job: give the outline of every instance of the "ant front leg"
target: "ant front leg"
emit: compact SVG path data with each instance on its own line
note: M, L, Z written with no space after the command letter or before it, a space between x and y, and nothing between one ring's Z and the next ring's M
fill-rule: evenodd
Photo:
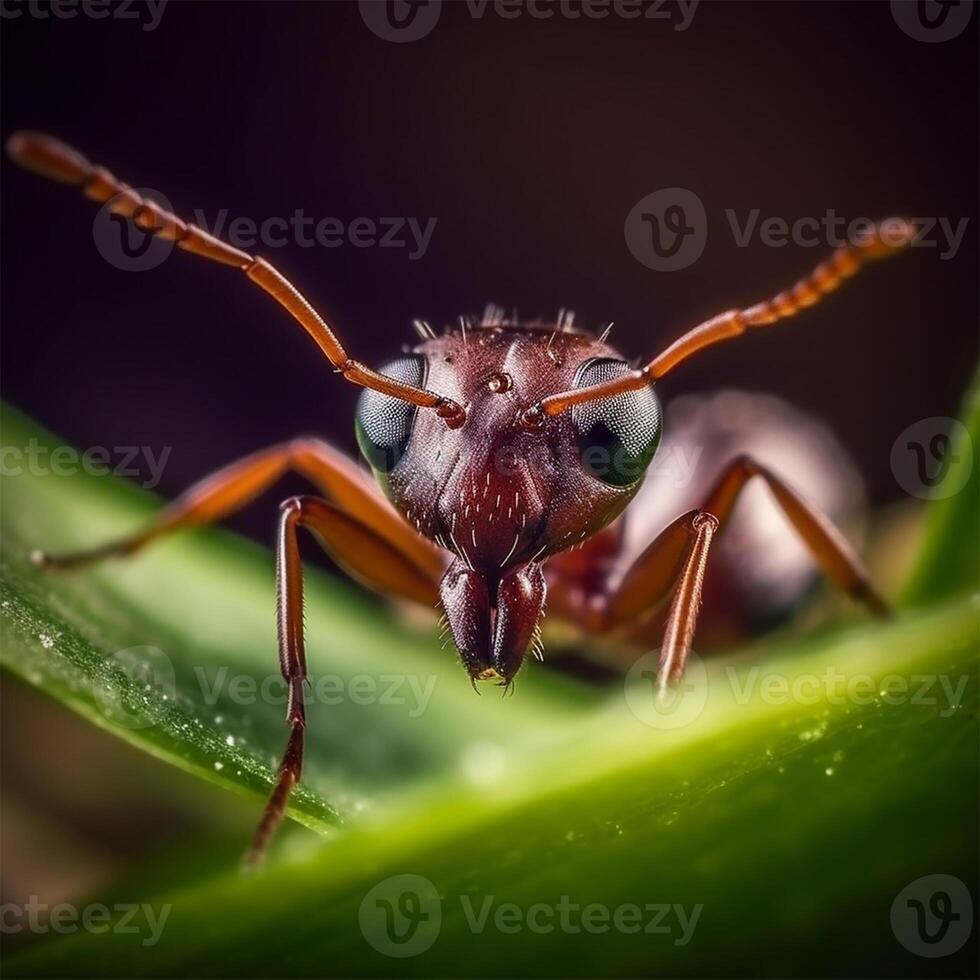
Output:
M105 558L131 555L170 533L217 522L238 511L289 471L297 472L311 481L338 513L322 543L334 560L359 581L378 591L433 605L436 586L446 564L439 550L410 527L379 493L369 478L348 458L321 440L303 438L262 450L226 466L197 483L167 507L145 527L120 540L75 553L53 556L37 551L31 557L41 568L77 568ZM364 538L378 538L399 557L394 561L373 561L363 546Z
M394 547L376 532L328 502L315 496L297 496L287 500L281 505L276 555L277 607L280 669L288 687L287 721L290 732L276 781L247 857L247 864L254 865L260 862L276 829L283 817L291 790L301 778L305 726L304 683L307 675L303 619L303 573L298 541L298 528L306 528L323 546L343 539L349 562L357 561L378 588L409 598L421 596L434 603L437 593L436 581L424 579L409 557Z
M761 478L828 578L881 619L891 614L887 605L872 587L867 571L838 529L824 516L808 504L778 476L749 455L739 455L726 466L701 508L677 519L652 542L613 587L597 595L581 620L588 627L598 631L609 631L633 622L663 601L676 581L661 653L660 685L676 684L682 676L692 645L708 557L715 532L724 527L744 486L754 477Z
M299 551L297 530L299 526L316 527L317 523L326 523L325 515L319 511L320 500L309 497L296 497L284 502L281 509L277 543L276 587L280 669L288 689L287 711L286 718L290 733L274 787L255 833L246 861L251 867L261 862L275 831L283 817L291 790L299 781L302 769L305 734L304 686L307 675L303 621L303 600L302 563Z
M397 597L433 607L446 562L439 551L407 525L354 463L321 441L303 438L255 453L214 473L187 491L146 527L117 542L72 555L53 558L44 555L38 563L46 567L74 567L106 557L133 554L164 534L221 520L249 502L290 469L303 474L333 499L306 496L290 498L282 505L277 544L277 601L280 669L288 687L287 721L290 733L274 787L248 856L248 864L258 864L283 816L291 792L302 772L305 720L303 695L306 667L303 627L302 568L297 539L299 526L307 528L338 565L363 584L384 595Z

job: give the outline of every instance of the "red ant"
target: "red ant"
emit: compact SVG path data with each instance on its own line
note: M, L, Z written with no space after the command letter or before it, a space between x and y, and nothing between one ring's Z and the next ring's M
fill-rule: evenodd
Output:
M794 287L747 309L727 311L688 331L647 364L634 370L605 337L582 332L565 316L556 324L520 324L492 311L480 324L465 320L441 335L417 321L421 342L377 372L350 358L330 326L275 268L169 213L72 149L45 135L19 132L6 145L12 160L51 179L79 186L86 196L187 251L238 269L294 316L343 378L363 388L356 411L357 441L382 493L355 463L322 441L302 439L271 447L225 467L197 484L131 537L84 552L56 557L34 553L42 567L75 567L103 557L129 555L171 531L220 520L237 510L291 469L312 480L322 496L292 496L281 505L277 547L277 582L280 667L289 689L287 746L249 856L261 859L301 773L305 727L302 571L297 532L304 527L355 579L382 593L430 606L441 602L456 647L472 682L495 678L507 689L536 641L548 589L561 615L592 632L605 632L634 623L673 593L661 653L660 684L672 685L681 678L691 646L711 544L748 480L760 477L829 578L880 617L889 613L860 562L838 530L765 466L745 454L729 463L699 507L667 524L623 575L611 580L599 563L572 551L616 519L636 493L660 440L662 414L653 386L684 361L706 347L788 318L819 301L867 263L909 245L915 229L907 222L892 218L838 251Z

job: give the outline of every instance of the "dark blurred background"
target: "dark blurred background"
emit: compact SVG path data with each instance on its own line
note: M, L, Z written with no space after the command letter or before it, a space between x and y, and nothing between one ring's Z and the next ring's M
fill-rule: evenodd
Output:
M724 211L794 219L834 211L848 218L899 214L970 221L955 258L928 247L871 270L837 298L775 332L761 332L698 357L663 386L667 396L729 385L776 393L827 419L856 458L878 503L901 494L888 465L892 442L909 423L926 416L952 415L977 359L977 18L954 40L927 44L901 29L889 3L700 3L687 30L677 31L677 4L665 5L674 20L501 17L492 6L479 18L463 2L446 2L433 32L414 43L391 43L371 33L355 3L168 3L154 31L150 12L134 4L142 20L19 16L3 20L3 132L25 127L57 134L134 185L162 190L180 213L262 220L303 211L314 219L396 216L438 220L425 256L412 262L406 248L259 246L331 318L357 357L375 364L410 340L413 316L440 325L493 301L532 317L570 307L589 323L617 322L612 337L630 357L654 353L682 329L733 305L754 302L788 285L825 255L825 247L737 245ZM354 453L352 413L357 392L337 380L301 330L239 273L177 253L149 272L124 272L103 259L93 241L94 206L76 193L3 163L3 392L6 399L78 445L173 447L158 491L170 497L220 463L289 436L316 432ZM629 254L623 220L640 198L665 186L688 188L704 202L708 217L708 243L699 261L678 272L652 272ZM267 500L236 520L237 526L270 540L276 513Z

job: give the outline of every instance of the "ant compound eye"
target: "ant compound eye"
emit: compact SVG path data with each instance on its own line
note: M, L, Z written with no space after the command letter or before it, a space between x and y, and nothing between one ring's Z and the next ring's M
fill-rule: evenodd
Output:
M641 478L655 453L660 441L662 422L661 408L651 386L619 395L577 405L572 408L572 419L584 469L597 479L611 486L627 487ZM574 388L586 387L618 378L631 370L627 363L615 359L597 358L588 361L580 367L574 382Z
M365 388L358 399L355 422L355 434L361 453L375 472L385 474L390 473L402 458L411 435L418 407L400 399ZM424 388L426 365L424 357L412 355L393 360L379 369L381 373L398 381Z

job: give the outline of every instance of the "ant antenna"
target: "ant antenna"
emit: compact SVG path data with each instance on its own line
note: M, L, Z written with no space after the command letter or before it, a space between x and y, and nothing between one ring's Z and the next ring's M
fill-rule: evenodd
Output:
M45 134L18 131L7 140L7 153L14 162L49 179L80 187L85 195L96 202L106 204L111 212L131 219L141 230L177 244L181 249L228 266L236 267L291 314L316 343L337 371L354 384L377 391L421 407L435 409L450 427L458 427L465 419L465 411L458 403L428 390L390 378L350 358L337 336L304 296L280 273L261 257L253 257L169 212L152 200L144 197L103 168L92 164L74 149Z
M826 295L835 291L843 281L852 277L866 264L894 254L910 245L917 230L909 220L890 217L835 252L830 258L790 289L746 309L728 311L708 320L687 332L644 367L605 382L548 396L525 412L528 423L540 424L545 416L554 416L575 405L610 397L653 384L697 352L718 343L738 336L755 327L767 326L788 318L817 303Z

